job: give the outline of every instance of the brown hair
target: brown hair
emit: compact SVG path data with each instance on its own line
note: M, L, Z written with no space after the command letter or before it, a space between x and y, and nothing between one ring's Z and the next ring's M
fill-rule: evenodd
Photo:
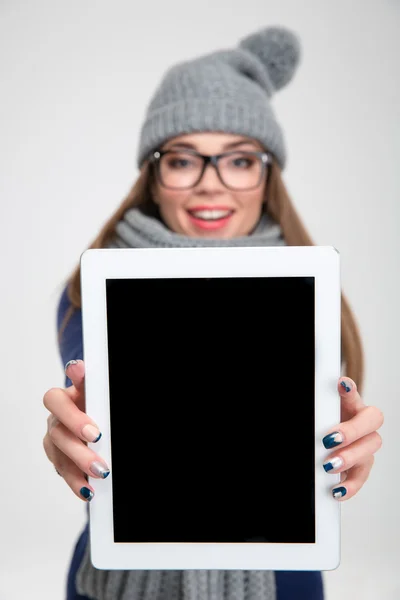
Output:
M311 246L315 245L305 228L292 203L282 178L279 166L273 161L268 178L266 189L266 211L280 226L287 246ZM364 378L364 356L358 324L346 298L341 291L341 356L344 375L354 380L360 393L362 393ZM146 162L143 167L138 178L126 197L116 211L104 225L98 235L88 248L103 248L113 235L116 224L121 219L128 208L139 205L145 209L148 214L154 214L155 205L152 199L153 173L150 165ZM59 341L74 310L81 307L80 266L79 264L67 281L68 287L68 295L71 305L66 314L59 331Z

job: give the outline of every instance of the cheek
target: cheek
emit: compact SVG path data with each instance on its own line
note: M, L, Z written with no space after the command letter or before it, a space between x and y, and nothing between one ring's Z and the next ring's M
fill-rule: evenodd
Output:
M163 189L161 190L157 190L157 203L162 213L163 212L175 212L183 207L188 198L188 192L179 192L172 190L167 190Z
M163 190L162 193L157 196L157 202L161 216L168 227L178 233L187 233L186 230L187 225L186 221L187 217L185 213L185 207L188 201L189 194L186 192L180 192Z
M264 200L264 195L257 191L256 193L250 192L237 198L237 204L240 208L238 211L235 226L235 231L236 235L247 235L256 225L260 217Z
M165 193L159 198L158 203L161 213L172 216L176 214L183 209L187 200L187 194L177 193Z
M252 207L259 208L260 208L263 202L264 196L259 193L255 194L252 194L250 198L249 199L249 203Z
M248 214L250 216L254 214L259 212L261 208L264 201L264 194L261 194L260 191L253 191L241 196L237 200L238 204L240 205L242 209L244 214Z
M166 210L177 210L182 208L186 199L184 195L177 193L173 194L169 194L163 196L165 197L161 200L161 206L164 206Z

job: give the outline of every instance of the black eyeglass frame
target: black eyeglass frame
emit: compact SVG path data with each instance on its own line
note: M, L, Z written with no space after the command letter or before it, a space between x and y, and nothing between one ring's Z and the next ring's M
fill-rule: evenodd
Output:
M237 191L247 191L255 189L261 184L266 171L267 166L272 163L272 156L269 152L261 151L233 151L222 153L215 155L204 155L194 150L188 149L173 149L169 150L157 150L152 153L150 157L150 162L154 164L157 176L159 181L162 186L168 189L174 189L179 190L190 189L196 186L201 180L209 163L213 165L222 184L229 189ZM248 188L240 188L228 186L223 179L219 171L218 161L222 158L228 156L233 155L239 153L253 156L257 156L261 161L262 169L257 184ZM189 186L183 187L167 186L163 181L160 169L160 162L162 157L167 154L175 154L180 152L198 157L203 160L203 166L199 176L195 183Z

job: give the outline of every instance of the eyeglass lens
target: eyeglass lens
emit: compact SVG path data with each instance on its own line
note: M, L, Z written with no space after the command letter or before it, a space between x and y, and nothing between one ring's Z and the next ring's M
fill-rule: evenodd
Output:
M218 160L218 168L220 176L225 185L231 188L240 189L247 189L257 186L260 181L263 168L263 164L261 158L255 155L239 151L222 157ZM177 151L163 155L160 160L160 177L165 186L175 188L187 188L196 185L200 177L203 166L203 161L201 157L182 151Z

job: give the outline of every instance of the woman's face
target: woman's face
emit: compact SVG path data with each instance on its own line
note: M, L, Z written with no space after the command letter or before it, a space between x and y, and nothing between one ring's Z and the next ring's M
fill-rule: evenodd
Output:
M207 237L230 238L247 235L252 231L259 221L265 194L266 176L264 176L258 186L249 190L227 188L219 178L214 167L209 163L202 178L194 187L187 189L169 189L156 180L153 195L165 224L174 232L193 237ZM257 141L243 136L212 132L179 135L165 143L161 150L184 150L191 149L205 155L211 155L234 151L266 151ZM251 168L258 168L241 159L239 154L231 158L227 159L222 167L230 178L239 177L241 182ZM191 177L188 169L195 168L181 155L169 156L168 171L170 177L178 178ZM167 160L168 154L163 160Z

